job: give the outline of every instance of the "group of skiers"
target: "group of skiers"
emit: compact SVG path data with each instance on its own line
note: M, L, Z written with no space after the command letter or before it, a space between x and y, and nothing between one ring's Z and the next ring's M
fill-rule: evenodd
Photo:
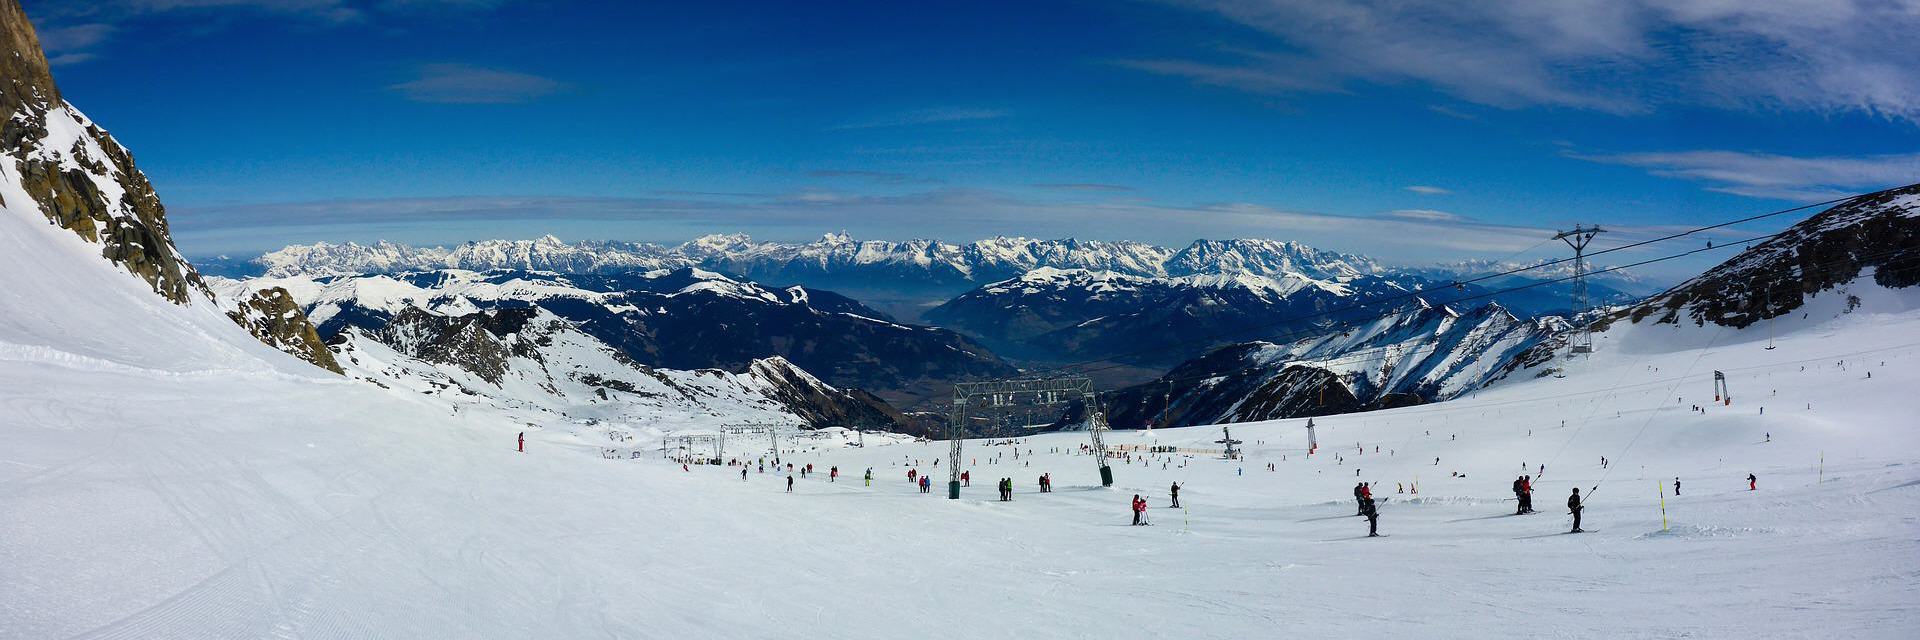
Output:
M1522 475L1517 477L1512 486L1512 490L1516 497L1518 505L1515 516L1534 512L1531 499L1532 489L1531 476Z
M1010 477L1001 479L998 484L999 496L1000 501L1012 501L1013 481Z

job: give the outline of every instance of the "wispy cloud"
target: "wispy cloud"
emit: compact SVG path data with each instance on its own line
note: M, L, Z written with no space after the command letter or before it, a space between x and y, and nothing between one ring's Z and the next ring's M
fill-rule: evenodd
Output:
M507 4L515 0L100 0L82 2L67 0L34 4L31 16L52 64L71 64L98 59L121 29L122 23L149 16L179 14L210 18L199 26L209 31L221 28L224 23L216 18L238 15L274 16L293 21L336 26L373 24L383 17L416 13L488 10Z
M1428 209L1402 209L1388 212L1382 215L1386 217L1408 220L1434 222L1467 222L1468 218L1450 212Z
M1413 185L1405 187L1405 190L1422 195L1450 195L1452 191L1440 187L1424 185Z
M998 109L959 107L943 107L909 111L886 116L833 126L828 130L853 130L990 120L1003 118L1009 115L1007 111Z
M1406 2L1399 0L1164 0L1219 15L1270 38L1252 46L1212 47L1185 57L1124 61L1122 66L1265 94L1356 90L1361 85L1421 84L1465 102L1501 108L1564 107L1635 115L1674 104L1737 109L1860 112L1920 122L1920 74L1913 74L1911 61L1920 59L1920 9L1908 2L1773 0L1602 0L1447 2ZM1450 108L1435 107L1436 113L1466 115Z
M407 99L416 102L460 104L504 104L529 102L555 93L566 87L565 83L532 74L453 63L423 65L416 79L389 86Z
M814 170L806 172L808 176L818 178L841 179L852 179L877 184L891 185L922 184L939 183L938 179L902 173L881 171L863 170Z
M1698 150L1692 151L1612 154L1566 153L1570 157L1595 162L1645 168L1650 174L1704 183L1708 190L1751 197L1802 202L1818 202L1920 181L1920 154L1894 154L1848 157L1800 157L1733 151Z
M1037 189L1053 191L1080 192L1130 192L1135 190L1131 187L1122 185L1096 183L1035 183L1027 186Z

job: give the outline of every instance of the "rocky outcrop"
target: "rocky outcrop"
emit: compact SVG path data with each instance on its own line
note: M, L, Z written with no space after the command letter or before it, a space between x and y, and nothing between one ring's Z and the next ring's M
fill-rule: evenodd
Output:
M284 288L274 287L257 290L249 297L240 301L235 309L227 312L228 316L264 343L322 368L338 373L344 372L324 343L298 303Z
M1660 323L1692 322L1699 326L1709 322L1737 329L1791 312L1815 296L1833 293L1836 288L1856 280L1870 269L1873 283L1892 289L1920 285L1920 184L1849 200L1801 222L1700 275L1603 321L1600 326L1623 317L1639 322L1650 318Z
M138 170L131 155L103 130L62 99L32 27L16 0L0 0L0 25L8 51L0 53L0 128L0 162L9 162L21 186L51 223L67 229L88 243L98 245L102 256L146 281L154 291L179 304L190 303L189 289L206 290L198 274L180 255L170 239L164 208L144 174Z

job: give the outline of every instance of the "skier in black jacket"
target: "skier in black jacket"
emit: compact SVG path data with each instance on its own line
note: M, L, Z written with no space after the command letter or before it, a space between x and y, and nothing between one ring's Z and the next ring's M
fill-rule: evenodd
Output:
M1581 500L1578 488L1574 487L1567 503L1568 507L1573 518L1573 526L1571 533L1584 532L1580 525L1582 512L1584 507Z
M1173 483L1170 488L1171 502L1171 508L1180 508L1179 497L1180 485L1177 483Z
M1517 506L1516 507L1516 515L1525 514L1525 497L1522 488L1522 478L1518 476L1512 483L1512 491L1516 497Z
M1366 511L1365 506L1365 502L1363 496L1363 483L1357 483L1353 490L1353 494L1356 500L1357 505L1357 516L1364 516Z
M1378 514L1376 502L1371 498L1364 498L1361 504L1362 513L1367 519L1369 523L1369 532L1368 537L1379 537L1377 530Z

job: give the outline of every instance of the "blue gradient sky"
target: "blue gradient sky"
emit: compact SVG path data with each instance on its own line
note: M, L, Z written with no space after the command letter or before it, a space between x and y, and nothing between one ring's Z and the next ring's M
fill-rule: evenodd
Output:
M1537 244L1545 229L1578 221L1620 226L1617 240L1920 180L1920 80L1914 80L1916 13L1882 3L1777 6L1769 2L1508 2L1415 4L1371 1L635 3L414 0L27 0L66 96L130 147L173 211L177 242L191 255L256 251L295 242L390 239L423 244L540 235L677 242L707 232L747 232L764 239L801 240L844 228L861 237L967 240L1001 233L1182 243L1198 237L1275 236L1407 262L1467 257L1499 258ZM1757 223L1721 237L1779 227Z

